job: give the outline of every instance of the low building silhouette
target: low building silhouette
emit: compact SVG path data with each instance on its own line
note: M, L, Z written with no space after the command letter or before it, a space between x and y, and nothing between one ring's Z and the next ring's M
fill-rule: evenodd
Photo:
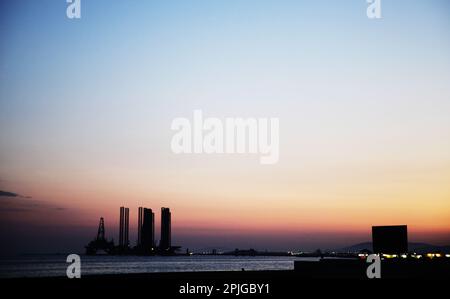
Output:
M374 253L395 254L399 254L408 253L408 248L407 225L397 225L393 226L372 226L372 233L373 251Z

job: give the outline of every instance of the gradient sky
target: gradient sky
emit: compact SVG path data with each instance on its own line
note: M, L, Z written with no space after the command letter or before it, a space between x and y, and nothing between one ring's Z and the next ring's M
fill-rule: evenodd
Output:
M443 244L450 242L450 3L444 0L418 1L382 1L382 20L367 19L365 0L341 1L130 1L82 0L82 19L72 20L66 18L66 1L15 1L0 2L0 190L18 193L17 197L1 196L2 239L10 243L14 252L55 251L81 251L84 245L95 236L99 216L105 217L107 236L117 240L119 208L122 204L130 208L131 242L135 241L138 205L153 208L159 221L161 206L168 206L172 209L174 244L192 248L214 246L226 248L249 247L276 249L298 249L332 248L369 240L371 225L408 224L411 240ZM192 118L193 109L201 109L206 117L278 117L280 121L280 159L277 165L260 165L258 155L174 155L170 148L172 120L176 117Z

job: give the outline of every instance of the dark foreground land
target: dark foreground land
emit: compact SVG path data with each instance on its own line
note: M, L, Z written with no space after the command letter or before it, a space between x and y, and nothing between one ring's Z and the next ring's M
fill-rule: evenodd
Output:
M365 273L366 264L361 261L331 261L322 263L295 264L297 270L287 271L187 272L83 276L79 279L69 279L65 277L53 278L34 278L6 279L2 280L2 290L11 291L15 294L31 291L35 295L45 295L46 297L75 296L80 298L125 295L129 298L133 296L143 296L147 298L180 297L269 297L290 295L297 298L309 296L333 296L342 295L360 298L370 295L374 295L383 298L392 297L394 287L402 296L423 294L430 295L435 292L446 292L450 275L450 268L448 263L434 264L418 264L412 265L405 262L403 266L392 264L384 265L384 276L380 279L368 279Z

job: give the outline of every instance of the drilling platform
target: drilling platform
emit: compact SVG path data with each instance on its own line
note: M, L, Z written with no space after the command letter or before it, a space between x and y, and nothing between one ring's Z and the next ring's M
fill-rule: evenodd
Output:
M104 219L102 216L100 219L97 235L96 238L89 243L86 247L86 254L88 255L105 254L110 254L113 252L114 248L114 242L112 241L108 241L105 237L105 230Z

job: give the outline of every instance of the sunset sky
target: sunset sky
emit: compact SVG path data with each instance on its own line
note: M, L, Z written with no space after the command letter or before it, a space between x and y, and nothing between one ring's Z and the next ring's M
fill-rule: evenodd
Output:
M0 194L0 218L2 243L9 242L13 252L82 251L85 244L95 236L99 218L105 217L107 237L118 240L119 206L130 207L131 243L135 244L138 206L154 209L159 229L160 207L171 207L173 223L173 243L188 248L220 247L225 248L296 249L336 248L370 240L371 225L408 224L410 240L450 245L450 3L445 0L419 1L382 1L382 20L367 19L365 0L341 1L105 1L81 1L81 19L67 19L65 1L29 1L19 0L0 3L0 189L17 195ZM258 155L174 154L169 146L172 138L171 121L177 117L192 118L194 109L201 109L206 117L278 117L280 121L280 159L276 165L260 165Z

